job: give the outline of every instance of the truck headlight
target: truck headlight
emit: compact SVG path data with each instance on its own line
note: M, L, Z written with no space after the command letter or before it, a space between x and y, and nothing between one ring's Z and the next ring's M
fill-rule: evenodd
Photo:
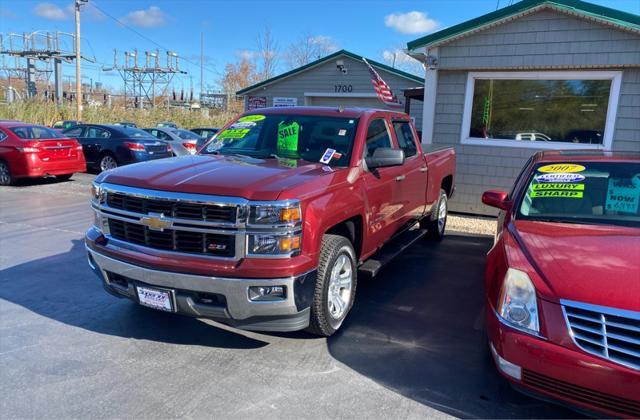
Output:
M525 272L511 268L506 273L499 300L497 311L506 323L514 327L536 335L539 333L539 323L537 301L535 288L529 277Z
M294 225L300 222L302 218L301 209L299 203L288 203L284 202L281 204L256 204L250 206L249 217L249 224L262 225Z
M91 193L92 201L98 202L100 198L100 185L94 182L94 183L91 184Z
M252 234L248 236L248 254L252 256L266 256L270 255L275 256L293 256L300 252L301 244L301 237L299 234L293 235L282 235L260 234Z

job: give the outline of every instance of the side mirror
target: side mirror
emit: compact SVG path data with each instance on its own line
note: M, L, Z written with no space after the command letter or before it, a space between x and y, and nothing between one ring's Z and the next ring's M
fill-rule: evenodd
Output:
M508 200L508 193L504 191L492 190L483 193L482 198L482 202L487 205L493 207L503 210L508 210L511 206L512 202Z
M365 159L368 168L371 169L377 168L394 166L398 166L403 164L405 159L405 155L403 150L384 147L376 148L372 156Z

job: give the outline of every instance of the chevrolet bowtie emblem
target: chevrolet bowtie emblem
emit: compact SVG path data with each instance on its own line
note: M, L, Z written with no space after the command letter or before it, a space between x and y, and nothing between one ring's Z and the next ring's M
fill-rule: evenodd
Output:
M165 229L172 227L172 221L164 219L164 214L150 213L147 217L142 217L140 220L141 224L145 225L150 229L156 231L162 231Z

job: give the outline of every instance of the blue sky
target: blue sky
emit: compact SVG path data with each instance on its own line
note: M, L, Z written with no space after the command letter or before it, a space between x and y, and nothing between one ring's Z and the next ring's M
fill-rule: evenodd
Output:
M83 64L83 74L107 85L118 88L122 85L118 74L100 71L101 64L110 65L113 60L113 48L123 51L137 48L141 51L156 48L154 42L179 53L183 58L182 67L192 75L195 91L199 89L200 34L204 32L206 61L205 85L215 87L226 63L254 50L258 33L268 24L282 49L305 34L321 37L337 48L343 48L382 62L385 53L406 46L406 42L442 28L447 27L495 10L497 5L506 6L511 0L323 0L260 1L182 0L89 0L89 5L83 7L83 52L96 57L98 64ZM39 30L73 32L74 25L71 0L0 0L0 32L28 32ZM595 3L640 15L640 0L591 0ZM175 86L189 88L189 77L176 78ZM124 27L95 8L92 4L128 25ZM73 75L73 65L65 65L65 74Z

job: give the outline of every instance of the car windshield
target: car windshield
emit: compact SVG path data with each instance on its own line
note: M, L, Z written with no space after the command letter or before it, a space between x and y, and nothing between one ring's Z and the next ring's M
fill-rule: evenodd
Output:
M187 130L181 129L173 129L173 133L175 134L180 138L184 140L198 140L201 138L195 133Z
M120 127L120 129L127 137L136 138L149 138L156 139L151 134L141 129L129 127Z
M528 185L518 205L517 219L589 224L616 225L640 227L640 162L578 162L547 164L542 164L535 168L529 179Z
M63 137L60 133L56 131L46 127L38 126L21 126L19 127L14 127L10 129L15 135L22 139L30 140L47 139L59 138Z
M354 135L359 120L351 118L302 115L259 115L253 114L239 118L227 128L219 133L201 150L200 154L240 154L260 158L280 158L294 161L301 160L324 163L333 166L347 166L351 155Z

